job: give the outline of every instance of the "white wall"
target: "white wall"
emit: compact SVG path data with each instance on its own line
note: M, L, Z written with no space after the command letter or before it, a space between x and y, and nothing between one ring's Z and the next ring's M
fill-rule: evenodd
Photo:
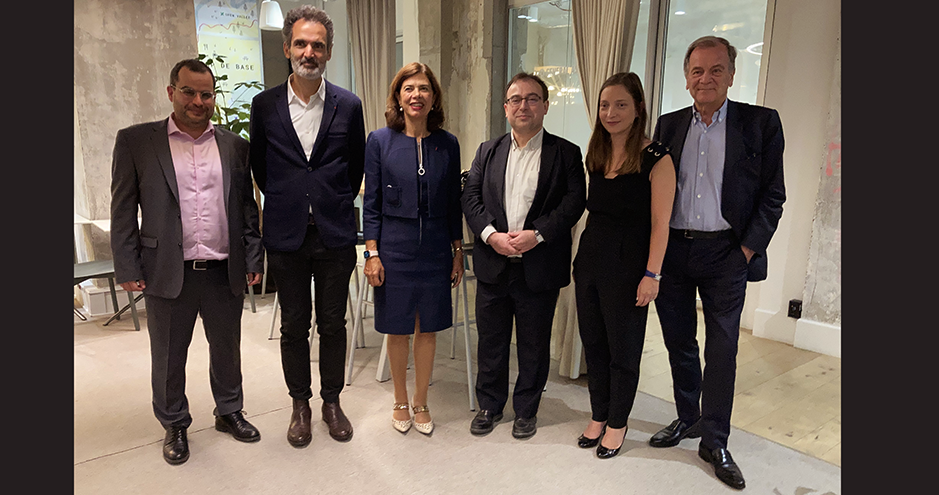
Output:
M765 89L764 105L778 110L782 120L785 138L784 166L787 199L778 229L768 249L769 273L766 281L749 285L742 325L752 323L753 335L797 345L797 324L818 337L812 350L840 357L841 326L819 324L810 329L811 323L787 317L789 299L803 299L813 220L816 213L816 196L824 162L827 137L826 129L831 91L839 50L841 3L836 0L777 0L772 25Z

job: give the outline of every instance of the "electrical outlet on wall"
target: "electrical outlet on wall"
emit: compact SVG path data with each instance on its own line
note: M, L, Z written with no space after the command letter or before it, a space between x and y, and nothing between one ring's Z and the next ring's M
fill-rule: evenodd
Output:
M800 300L794 299L789 301L788 310L788 316L796 319L801 318L802 310L802 301Z

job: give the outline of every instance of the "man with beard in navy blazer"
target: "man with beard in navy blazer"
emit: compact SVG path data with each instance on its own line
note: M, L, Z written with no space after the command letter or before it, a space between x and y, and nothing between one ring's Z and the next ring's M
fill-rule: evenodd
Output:
M319 337L319 365L323 420L335 441L351 440L353 427L339 405L339 395L343 387L346 344L345 311L349 280L356 261L357 228L353 204L363 180L365 137L362 103L354 94L325 80L323 73L333 45L333 24L326 12L306 4L286 13L283 30L284 52L294 70L285 83L261 92L253 99L250 126L250 163L257 183L264 196L262 238L268 253L268 268L277 285L282 313L281 336L281 356L286 384L294 406L286 437L290 444L301 448L311 443L311 374L309 336L312 320L311 277L314 283L316 320Z
M732 488L745 488L744 476L727 449L734 389L739 328L747 281L763 281L767 275L766 249L781 217L785 195L782 160L784 143L780 117L775 110L728 100L727 91L734 81L736 49L725 39L708 35L691 43L683 60L686 83L695 105L659 117L653 139L669 146L677 171L678 182L656 306L669 356L678 418L654 435L649 442L653 447L672 447L685 438L700 438L698 454L714 468L717 477ZM697 326L696 293L700 295L705 325L705 368L702 374L696 337Z

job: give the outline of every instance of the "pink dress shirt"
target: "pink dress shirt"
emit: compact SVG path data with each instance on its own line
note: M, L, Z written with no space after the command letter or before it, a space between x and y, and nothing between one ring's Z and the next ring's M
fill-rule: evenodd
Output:
M219 260L228 258L229 250L229 238L227 214L225 208L222 166L214 131L214 127L210 121L205 132L196 139L179 129L171 115L168 121L168 134L179 194L180 210L182 223L183 253L184 260Z

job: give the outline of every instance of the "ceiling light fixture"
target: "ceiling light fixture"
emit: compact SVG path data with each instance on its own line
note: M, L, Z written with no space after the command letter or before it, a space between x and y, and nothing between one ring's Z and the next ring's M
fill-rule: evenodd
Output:
M280 6L278 2L274 0L264 0L261 5L260 14L260 29L270 31L278 31L283 29L284 17Z

